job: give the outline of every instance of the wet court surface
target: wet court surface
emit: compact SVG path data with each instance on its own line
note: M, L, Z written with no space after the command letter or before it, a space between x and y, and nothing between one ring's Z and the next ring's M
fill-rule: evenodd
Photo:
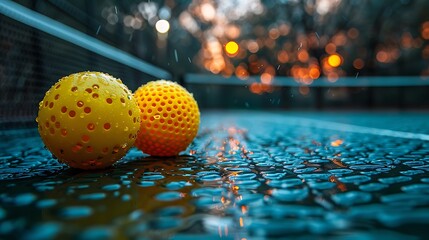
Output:
M264 112L242 112L236 113L210 112L202 115L202 125L197 138L186 154L176 158L151 158L134 149L123 159L111 168L99 171L81 171L71 169L57 162L43 146L36 129L5 131L1 133L0 172L0 239L68 239L72 238L83 239L187 239L197 237L209 239L263 239L267 238L330 239L418 239L426 237L429 222L429 114L400 114L342 113L332 114Z

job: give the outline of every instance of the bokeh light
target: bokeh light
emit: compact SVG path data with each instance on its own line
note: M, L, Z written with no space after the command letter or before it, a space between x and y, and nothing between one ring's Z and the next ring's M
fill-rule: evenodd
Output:
M102 10L102 15L106 20L106 30L114 33L117 25L123 23L125 33L130 34L129 41L135 42L142 37L135 37L142 34L150 41L150 34L145 34L155 26L158 32L156 44L157 48L146 49L137 49L143 59L151 59L158 65L178 74L190 72L205 72L228 77L233 76L245 80L256 75L257 82L249 90L254 93L263 94L272 89L271 79L291 78L298 83L310 87L319 79L325 79L333 83L345 77L365 77L373 74L382 75L429 75L429 21L424 14L418 12L412 22L408 19L419 5L421 9L429 8L429 1L423 1L415 5L408 5L403 2L397 4L404 7L392 8L387 1L379 4L394 12L396 19L380 16L380 25L370 25L372 11L368 11L368 4L344 1L316 0L273 1L269 4L261 0L194 0L186 1L168 0L166 1L143 1L129 10L118 11L113 4ZM176 61L173 54L176 50L186 61ZM402 26L395 28L389 23L397 23ZM304 89L299 93L303 95L308 92ZM174 34L161 34L174 30Z
M429 40L429 21L427 21L422 24L422 29L421 34L423 38L423 39L428 40Z
M333 54L328 57L328 64L332 67L338 67L340 66L342 62L341 57L337 54Z
M225 46L225 50L228 54L233 55L237 53L239 49L239 47L237 43L233 41L228 42Z
M363 68L365 64L363 60L364 59L359 58L357 60L356 58L353 62L353 64L354 68L358 69L362 69Z
M160 33L163 34L168 32L170 28L170 25L168 21L166 20L158 20L155 25L156 30Z

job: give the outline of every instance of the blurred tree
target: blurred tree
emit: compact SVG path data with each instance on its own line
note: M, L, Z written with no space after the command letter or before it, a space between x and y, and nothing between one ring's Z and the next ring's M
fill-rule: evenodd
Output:
M426 11L429 7L429 0L402 0L398 1L380 0L280 0L276 1L266 0L153 0L149 1L133 0L128 1L104 0L96 4L90 4L83 1L48 0L47 3L60 11L43 12L43 8L36 9L47 15L60 20L152 63L167 69L177 76L191 72L210 72L227 76L234 75L245 79L248 75L261 75L265 73L266 80L275 75L294 77L307 85L323 75L334 81L342 76L383 75L429 75L429 16ZM157 33L155 24L159 19L166 19L170 24L170 31L165 35ZM237 54L231 55L225 52L224 45L231 40L237 42L240 48ZM328 57L332 55L340 56L340 66L331 66ZM31 5L28 0L19 0L22 4ZM60 19L59 13L64 14Z

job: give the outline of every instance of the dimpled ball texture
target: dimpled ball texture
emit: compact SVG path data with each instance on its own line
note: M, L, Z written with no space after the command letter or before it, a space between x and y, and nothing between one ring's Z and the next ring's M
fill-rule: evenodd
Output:
M37 119L39 132L44 143L53 155L61 162L65 163L74 168L87 169L96 169L108 167L124 156L134 143L140 126L140 110L132 96L132 92L119 80L107 74L96 72L81 72L62 78L48 90L39 106L39 110Z
M141 127L135 145L146 154L163 157L171 156L175 156L186 149L193 140L197 134L200 122L200 114L197 103L189 92L184 88L178 84L170 81L162 80L157 80L145 84L135 91L134 96L137 101L141 111Z

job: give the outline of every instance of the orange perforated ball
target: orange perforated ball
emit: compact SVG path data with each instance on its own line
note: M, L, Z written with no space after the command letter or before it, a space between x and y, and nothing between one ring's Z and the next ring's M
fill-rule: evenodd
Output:
M155 156L174 156L185 150L193 140L197 134L200 122L200 114L197 103L191 94L184 88L178 84L170 81L162 80L150 82L140 87L134 94L141 111L141 125L135 145L145 153Z
M119 80L107 74L96 72L81 72L62 78L48 90L39 106L39 110L37 119L39 132L45 145L58 160L65 163L74 168L87 169L93 169L104 168L111 165L125 155L128 150L133 146L140 126L140 111L135 100L132 96L132 92Z

